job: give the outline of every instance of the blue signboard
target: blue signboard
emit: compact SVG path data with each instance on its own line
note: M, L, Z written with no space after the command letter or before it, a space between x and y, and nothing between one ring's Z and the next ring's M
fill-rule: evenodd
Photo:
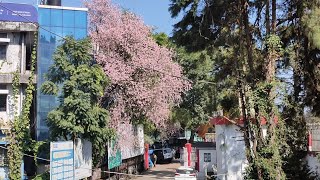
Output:
M25 4L24 4L4 3L0 3L0 21L22 22L28 22L37 23L38 21L38 14L36 9L34 6Z
M50 180L73 180L74 178L74 151L73 142L71 141L64 141L62 142L51 142L50 145Z

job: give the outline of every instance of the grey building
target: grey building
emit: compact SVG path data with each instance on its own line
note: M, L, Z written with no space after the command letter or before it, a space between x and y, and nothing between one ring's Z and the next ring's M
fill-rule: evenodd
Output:
M8 142L5 134L6 130L10 129L10 123L14 118L15 111L19 115L21 112L23 102L25 95L25 90L27 86L28 80L31 74L30 70L31 66L31 55L35 37L34 33L37 32L37 22L33 20L37 19L37 11L33 6L27 5L20 5L8 3L0 3L0 146L6 146ZM6 150L3 148L0 149L0 179L7 179L7 173L5 173L7 168L6 159ZM20 81L19 92L17 96L17 100L15 103L13 96L13 87L12 85L15 72L19 73ZM28 20L16 14L18 13L26 17L31 17ZM33 115L36 113L30 113Z

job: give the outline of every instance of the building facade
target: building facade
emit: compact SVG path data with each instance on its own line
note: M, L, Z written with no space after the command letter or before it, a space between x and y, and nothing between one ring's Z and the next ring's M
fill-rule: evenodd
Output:
M53 59L52 57L56 49L61 43L62 37L71 36L75 37L77 39L81 39L87 36L87 8L75 8L59 6L43 5L39 5L38 8L39 20L39 24L42 28L39 29L39 39L38 54L37 69L38 67L37 91L36 100L37 98L36 137L37 140L44 140L48 138L49 134L49 130L46 121L47 114L56 107L58 106L59 102L58 97L50 95L45 95L40 92L40 88L42 84L45 80L45 75L48 71L50 67L53 63Z
M8 170L7 157L6 146L9 145L6 137L5 132L10 129L10 122L14 121L14 116L21 114L22 107L28 80L31 74L30 70L31 66L31 56L35 38L35 32L37 32L37 12L36 8L30 5L6 3L0 3L0 139L0 179L8 179ZM16 74L18 75L20 80L20 84L17 88L18 92L14 99L14 93L13 80ZM34 116L34 106L31 109L31 115ZM21 16L16 15L17 12L21 12Z

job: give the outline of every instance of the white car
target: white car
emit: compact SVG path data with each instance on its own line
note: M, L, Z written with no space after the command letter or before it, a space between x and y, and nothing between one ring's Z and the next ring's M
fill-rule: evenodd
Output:
M154 152L155 153L157 157L157 161L160 162L167 162L171 163L171 162L173 159L172 149L168 148L164 148L162 149L155 149Z
M177 169L176 170L175 176L175 180L197 180L197 174L195 170L193 168L181 166Z

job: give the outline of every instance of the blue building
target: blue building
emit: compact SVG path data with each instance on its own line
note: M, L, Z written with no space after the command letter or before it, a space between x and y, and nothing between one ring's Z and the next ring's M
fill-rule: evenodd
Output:
M56 49L61 43L62 37L68 36L72 36L77 39L81 39L87 36L87 8L75 8L59 6L45 5L39 5L38 8L39 24L42 28L39 29L39 38L38 55L37 68L38 72L37 81L37 93L36 97L37 101L36 106L36 140L44 140L48 138L49 134L49 130L46 123L46 118L48 113L56 107L59 103L57 97L50 95L45 95L40 92L40 88L45 79L44 75L48 72L49 67L53 64L53 60L52 56Z

